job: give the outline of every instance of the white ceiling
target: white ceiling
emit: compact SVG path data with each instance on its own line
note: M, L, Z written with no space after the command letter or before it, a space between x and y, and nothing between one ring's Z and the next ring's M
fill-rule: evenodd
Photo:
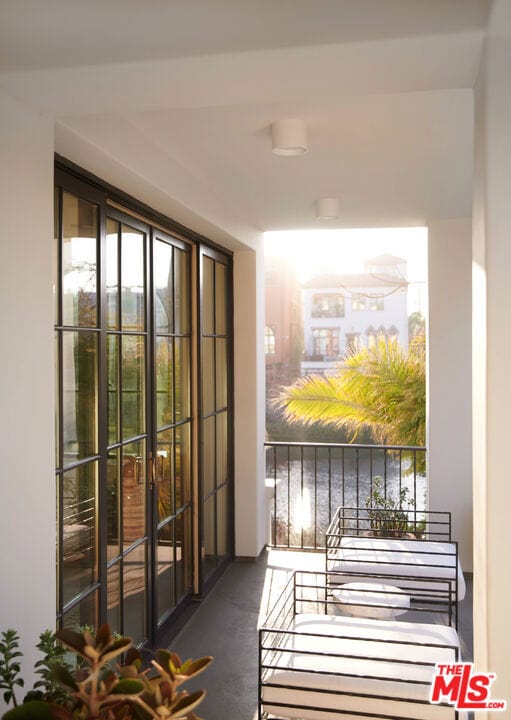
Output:
M23 70L147 60L307 45L316 45L477 30L485 28L489 4L487 0L0 0L0 70Z
M321 226L314 216L314 201L323 195L340 197L341 215L337 227L419 225L433 218L469 216L471 209L472 144L472 91L491 2L482 0L116 0L0 0L0 84L12 95L57 119L56 149L170 215L215 235L215 228L245 240L256 230ZM301 158L285 158L271 155L270 122L286 116L304 117L309 127L310 152Z

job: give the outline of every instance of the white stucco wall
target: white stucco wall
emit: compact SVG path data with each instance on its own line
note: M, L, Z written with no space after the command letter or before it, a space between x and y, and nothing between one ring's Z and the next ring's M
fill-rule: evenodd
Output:
M0 361L1 435L0 496L0 629L17 628L22 637L22 648L25 654L24 673L29 680L35 657L34 645L41 630L55 626L55 523L53 298L53 125L44 116L33 114L0 91L0 269L0 306L2 310L2 333Z
M428 284L429 306L428 333L428 426L427 430L429 493L430 510L448 510L452 512L453 538L458 541L462 567L467 571L472 571L472 459L471 392L472 385L471 358L471 221L466 219L455 219L443 221L431 221L428 226Z
M474 577L474 628L475 660L480 669L496 672L498 677L492 688L492 697L511 700L511 650L510 635L511 559L509 551L509 509L511 505L511 486L509 470L511 387L510 373L511 337L509 322L511 307L511 201L511 87L509 81L511 70L511 56L509 4L497 2L496 6L504 9L508 16L507 31L500 21L495 29L500 34L487 37L476 88L475 131L476 165L474 208L474 438L475 556Z
M236 541L235 552L237 557L257 557L266 543L266 514L264 434L265 430L264 355L264 262L262 236L258 251L249 250L236 252L234 256L234 343L235 365L234 369L235 437L235 523Z

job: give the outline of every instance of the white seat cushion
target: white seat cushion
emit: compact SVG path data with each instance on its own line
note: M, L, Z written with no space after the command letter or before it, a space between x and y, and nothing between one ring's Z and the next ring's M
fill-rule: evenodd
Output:
M449 626L319 615L297 615L289 629L299 634L279 635L279 648L274 651L263 651L262 663L273 666L263 671L262 701L264 710L281 718L299 718L303 720L341 720L355 713L375 714L373 720L383 716L424 720L455 720L454 708L429 704L430 685L435 671L434 662L453 663L459 643L455 630ZM430 647L428 643L444 647Z
M375 574L388 575L401 575L415 579L416 588L428 588L428 581L419 581L420 578L456 579L455 544L446 542L409 540L403 539L356 536L342 536L340 548L328 550L328 571L343 573L343 578L330 577L331 582L343 582L356 581L359 574L370 576ZM460 601L465 597L466 588L462 570L458 559L457 573L458 587L458 600ZM350 579L350 572L356 573ZM435 587L430 582L429 587Z

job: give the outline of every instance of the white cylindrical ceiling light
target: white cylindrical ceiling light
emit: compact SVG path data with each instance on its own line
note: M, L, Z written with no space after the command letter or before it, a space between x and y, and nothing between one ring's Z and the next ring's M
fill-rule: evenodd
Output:
M335 219L339 217L339 198L321 198L316 201L316 217L319 219L326 220Z
M287 156L295 156L304 154L308 151L307 130L306 123L302 120L297 118L288 118L275 121L272 125L272 150L275 154Z

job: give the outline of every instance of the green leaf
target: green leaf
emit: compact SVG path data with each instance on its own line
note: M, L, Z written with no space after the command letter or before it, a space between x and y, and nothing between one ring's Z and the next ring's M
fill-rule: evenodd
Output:
M125 661L125 665L135 665L136 668L139 669L142 667L142 660L141 656L139 652L136 648L132 647L127 650Z
M107 662L112 659L123 653L127 649L131 646L132 642L131 638L123 637L111 644L106 648L104 652L101 652L101 658L102 662Z
M108 624L102 624L99 628L96 633L96 648L105 647L111 644L112 640L112 636L110 628Z
M202 672L210 665L214 658L210 656L206 656L193 661L187 661L180 670L180 674L185 675L189 678L198 674Z
M57 630L56 635L57 639L65 646L77 654L87 659L89 658L85 653L86 642L83 635L74 631L64 628Z
M181 696L179 700L171 706L171 714L169 720L183 717L194 708L198 706L202 701L206 694L204 690L200 690L193 693Z
M156 653L156 660L163 669L167 671L171 668L172 658L172 654L170 651L163 649L159 649Z
M144 691L145 687L141 681L135 679L123 678L117 683L111 691L111 694L118 694L135 695L139 694Z
M66 687L74 691L78 690L78 687L73 676L69 670L65 666L57 665L53 670L52 674L55 679L61 684Z
M52 707L50 704L40 701L29 701L9 710L8 712L4 714L2 720L53 720Z

